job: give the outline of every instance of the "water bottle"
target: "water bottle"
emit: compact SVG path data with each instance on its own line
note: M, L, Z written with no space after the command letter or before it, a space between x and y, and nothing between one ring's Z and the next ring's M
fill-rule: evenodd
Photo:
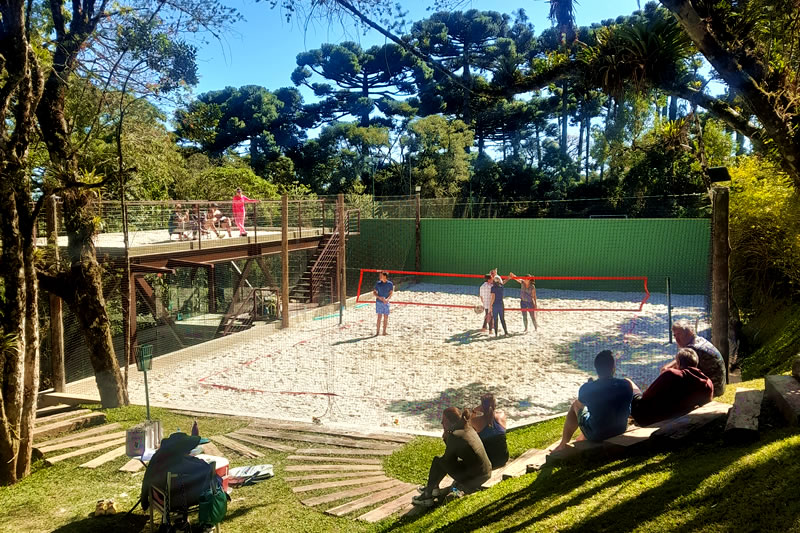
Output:
M193 425L191 431L191 435L194 436L199 436L199 432L198 425L196 420L194 420Z

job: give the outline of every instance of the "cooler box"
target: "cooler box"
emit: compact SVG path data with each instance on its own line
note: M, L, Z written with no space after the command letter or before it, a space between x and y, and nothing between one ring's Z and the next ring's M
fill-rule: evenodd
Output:
M228 480L229 462L226 458L222 457L204 454L198 454L196 457L201 459L208 463L215 462L216 474L222 478L223 490L227 491L228 485Z

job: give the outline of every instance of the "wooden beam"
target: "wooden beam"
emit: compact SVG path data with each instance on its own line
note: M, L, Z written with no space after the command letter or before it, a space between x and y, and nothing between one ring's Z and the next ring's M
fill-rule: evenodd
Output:
M383 475L378 475L376 476L359 478L357 479L339 480L335 481L323 482L293 487L291 490L295 493L305 492L339 487L361 485L387 481L391 479Z
M64 363L63 316L62 300L50 292L49 297L50 331L51 377L56 392L64 392L66 387ZM57 266L60 262L60 255L58 243L58 225L57 200L56 196L49 196L46 202L46 228L50 263Z
M121 428L120 423L113 423L92 428L88 430L56 438L40 443L35 443L34 447L50 446L58 443L81 439L93 435L104 433Z
M144 464L138 459L130 459L126 464L120 467L119 471L133 473L137 472L143 468Z
M86 427L98 425L105 423L106 419L106 415L102 413L93 412L76 418L45 425L35 428L33 433L34 439L40 439Z
M392 454L393 450L379 450L357 449L333 448L299 448L297 452L312 455L356 455L387 456Z
M793 426L800 425L800 382L792 376L774 375L765 376L765 393L774 403L787 422Z
M395 479L389 479L388 481L342 491L301 500L301 503L308 506L314 506L356 496L360 496L364 494L371 493L403 483Z
M83 464L80 465L80 467L93 469L117 458L124 456L126 452L126 447L127 446L123 445Z
M379 521L399 511L409 508L412 504L412 498L419 493L415 489L405 493L399 497L376 508L358 517L358 520L374 523Z
M94 412L88 409L77 409L79 410L70 411L63 413L46 416L41 418L37 417L35 420L35 425L41 426L63 420Z
M378 465L382 464L382 460L361 458L343 457L319 456L293 455L289 455L286 460L319 462L325 462L325 461L341 463L361 464L370 465Z
M281 248L281 263L282 279L281 284L282 314L282 327L285 328L289 327L289 254L288 231L288 195L284 194L282 197Z
M367 477L376 475L377 471L361 471L357 472L340 472L317 474L312 474L297 476L284 477L283 480L287 482L304 481L308 481L324 479L338 479L360 477Z
M281 440L307 442L354 448L393 450L398 446L389 444L372 442L349 438L337 437L328 437L324 436L266 430L259 431L248 428L238 430L238 433L248 435L273 438Z
M377 471L381 471L383 467L376 465L353 465L331 464L326 465L290 465L285 467L283 471L290 472L311 472L332 471L345 472L374 470Z
M53 457L45 458L45 462L51 465L73 457L75 457L102 450L114 446L124 445L126 440L125 437L101 443L87 448L83 448Z
M130 270L132 273L165 274L174 274L174 269L165 267L151 266L151 265L136 263L132 263L130 266Z
M388 433L366 433L344 429L332 428L316 424L296 422L264 421L256 420L249 427L253 429L267 429L297 431L318 434L349 437L351 438L360 439L384 441L402 444L410 442L415 437L407 435Z
M725 436L735 440L743 440L754 439L758 437L759 423L759 418L764 392L764 390L739 389L736 391L734 404L729 413L725 429Z
M404 482L403 484L390 487L372 494L368 494L360 498L324 511L328 514L335 516L342 516L357 510L362 509L396 496L403 494L415 486Z
M229 438L225 436L218 435L209 437L212 440L246 457L251 458L261 457L264 455L260 452L252 449Z
M729 239L729 188L720 186L713 186L711 195L712 207L712 343L721 353L725 364L726 374L724 383L727 383L730 366L728 337L729 333L729 256L730 252ZM724 386L722 391L714 391L716 397L724 392Z
M268 449L283 452L288 452L290 453L296 451L295 447L282 444L267 440L254 437L248 435L244 435L239 432L230 433L229 436L243 442L245 442Z
M96 444L105 441L115 439L123 438L127 435L125 431L120 431L106 434L102 434L75 440L72 440L47 446L34 446L43 454L66 449L73 448L89 444Z

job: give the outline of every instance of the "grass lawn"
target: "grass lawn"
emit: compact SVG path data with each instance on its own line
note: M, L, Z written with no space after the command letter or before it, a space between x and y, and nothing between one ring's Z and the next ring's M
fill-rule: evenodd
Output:
M800 493L797 489L800 471L800 432L775 425L763 432L760 441L745 445L728 445L722 441L720 428L710 428L696 444L632 456L611 463L577 462L517 478L436 509L414 519L399 520L391 518L373 526L345 518L335 518L301 505L282 478L286 454L264 450L264 459L243 459L230 452L231 465L266 463L275 465L276 477L254 486L235 490L223 528L225 532L291 531L296 532L333 531L565 531L800 531ZM0 531L146 532L146 516L138 509L133 516L90 517L97 499L114 498L127 510L136 502L142 477L116 471L127 459L123 458L93 470L77 468L87 457L68 460L49 467L37 461L32 475L13 487L0 487ZM431 458L444 450L440 439L417 438L383 462L388 474L413 483L424 483ZM558 439L564 419L557 419L509 432L509 446L513 457L532 447L542 448ZM202 434L223 434L245 425L244 421L221 418L198 419ZM166 430L189 429L193 419L154 408L153 417L162 420ZM145 418L140 407L107 410L109 419L130 426ZM731 386L722 401L732 402L736 387L763 388L763 379Z

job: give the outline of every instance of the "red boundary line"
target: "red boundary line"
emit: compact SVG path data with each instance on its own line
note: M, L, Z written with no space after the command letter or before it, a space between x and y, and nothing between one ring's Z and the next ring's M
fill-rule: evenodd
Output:
M643 282L645 296L639 303L638 308L527 308L505 308L505 311L536 311L549 312L553 311L562 312L622 312L626 311L639 312L643 309L644 304L649 300L650 294L647 284L648 280L646 276L523 276L517 276L513 279L550 280L591 280L608 281L619 280L634 281L639 280ZM364 272L383 272L419 276L442 276L464 278L483 278L485 275L409 271L374 269L360 269L360 273L356 303L372 303L376 300L363 300L361 292ZM474 306L454 304L442 304L398 301L392 300L391 304L402 305L417 305L425 307L435 307L469 309L473 310ZM511 279L507 276L500 276L506 279Z

